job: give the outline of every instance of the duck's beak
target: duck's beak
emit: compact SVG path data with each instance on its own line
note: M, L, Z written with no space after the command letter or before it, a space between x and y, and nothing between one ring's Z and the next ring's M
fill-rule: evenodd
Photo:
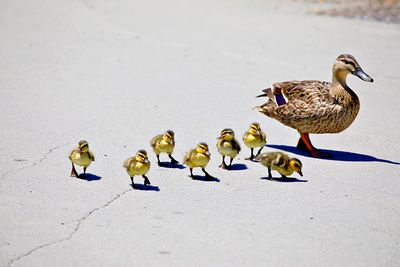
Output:
M303 174L301 170L300 169L299 174L302 178L303 176Z
M373 82L373 79L360 68L356 68L352 73L354 75L358 77L364 81L369 82Z

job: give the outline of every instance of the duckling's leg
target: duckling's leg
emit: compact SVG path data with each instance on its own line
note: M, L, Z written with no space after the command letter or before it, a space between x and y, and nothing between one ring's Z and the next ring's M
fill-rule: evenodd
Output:
M190 168L190 175L193 179L194 176L193 175L193 168Z
M225 156L222 156L222 163L218 166L221 168L226 169L227 167L227 166L225 162Z
M85 176L86 172L87 167L85 167L83 168L84 174Z
M272 177L271 168L272 167L268 166L268 178L271 179Z
M70 175L70 177L78 177L78 174L73 163L72 162L72 167Z
M156 154L157 160L158 165L160 166L161 164L159 156L159 154Z
M315 148L312 144L308 133L300 133L301 136L298 142L297 147L300 150L307 151L310 153L312 157L321 158L328 158L332 157L330 154L322 152Z
M130 177L132 184L133 187L134 183L134 177L132 177L134 176Z
M251 156L247 158L244 159L247 160L253 160L255 156L254 157L253 151L254 153L254 148L250 148L251 150Z
M147 176L143 175L142 176L144 179L144 185L150 185L150 182Z
M264 147L263 146L258 150L257 154L253 157L257 157L261 152Z
M228 168L231 168L233 160L233 158L230 158L230 162L228 166Z
M179 162L175 159L173 158L171 154L168 154L168 155L171 160L171 164L178 164Z
M207 179L208 180L214 178L204 169L206 168L202 168L202 170L205 175L205 179Z

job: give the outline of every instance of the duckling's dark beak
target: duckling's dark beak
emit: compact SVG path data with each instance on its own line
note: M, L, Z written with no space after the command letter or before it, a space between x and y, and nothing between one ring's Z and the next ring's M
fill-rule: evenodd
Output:
M302 178L303 176L303 174L301 170L300 169L299 173Z
M369 82L373 82L373 79L360 68L356 68L352 73L354 75L358 77L364 81Z

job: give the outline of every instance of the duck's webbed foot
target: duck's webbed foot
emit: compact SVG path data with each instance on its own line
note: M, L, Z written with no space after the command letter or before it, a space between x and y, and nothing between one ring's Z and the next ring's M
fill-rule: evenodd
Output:
M173 158L171 154L168 155L171 161L170 163L173 164L178 164L179 162L175 159Z
M207 180L211 180L215 177L213 177L205 170L205 168L202 168L202 170L205 175L205 179Z
M254 148L251 148L251 153L250 157L245 158L245 160L248 160L253 161L254 157L255 159L254 152Z
M332 156L331 154L323 152L314 147L312 144L308 133L300 133L301 136L298 142L297 147L300 150L309 152L312 157L319 158L331 158Z
M228 167L225 162L225 156L222 157L222 163L218 166L223 169L227 169Z
M72 167L70 175L70 177L79 177L79 175L76 170L74 165L72 162Z
M150 181L147 176L143 175L142 176L144 179L144 185L150 185Z

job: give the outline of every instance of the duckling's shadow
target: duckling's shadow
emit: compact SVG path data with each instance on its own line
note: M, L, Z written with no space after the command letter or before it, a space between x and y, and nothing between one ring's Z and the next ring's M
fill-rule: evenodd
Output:
M285 178L281 177L277 178L273 177L272 178L266 177L261 177L263 178L259 178L263 180L268 180L270 181L286 183L301 182L308 182L308 180L303 180L295 178L287 177Z
M190 176L190 175L188 176L192 178L192 180L200 181L209 182L220 182L220 179L219 179L215 177L210 177L206 178L205 176L200 175L196 175Z
M232 164L228 169L228 170L237 171L244 170L248 169L247 165L239 163L235 164Z
M130 184L134 190L149 191L160 191L159 187L157 186L150 185L138 184Z
M330 158L323 158L324 160L341 161L364 162L379 162L400 165L400 162L396 162L384 159L376 158L376 157L364 154L350 152L342 151L330 150L326 150L322 149L321 152L327 153L333 156ZM306 157L312 157L308 152L297 149L297 147L284 145L269 145L271 144L267 145L266 146L271 148L283 150L289 152Z
M177 164L173 164L169 162L160 162L162 163L157 164L161 167L173 169L184 169L187 168L183 165L178 163Z
M79 174L78 179L85 180L90 182L91 181L96 181L101 179L102 177L89 173L81 173L83 174Z

